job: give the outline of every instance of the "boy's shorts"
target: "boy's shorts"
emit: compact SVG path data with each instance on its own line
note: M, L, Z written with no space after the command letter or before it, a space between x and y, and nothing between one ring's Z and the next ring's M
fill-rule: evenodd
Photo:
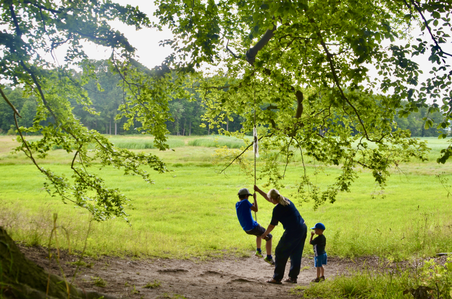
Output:
M266 231L263 227L258 224L256 227L251 230L247 231L245 231L247 234L254 235L258 237L262 235ZM271 233L270 235L269 233L266 238L264 238L265 241L269 241L272 237Z
M319 256L315 256L314 259L314 264L316 268L318 267L322 267L323 265L327 265L327 254L325 253Z

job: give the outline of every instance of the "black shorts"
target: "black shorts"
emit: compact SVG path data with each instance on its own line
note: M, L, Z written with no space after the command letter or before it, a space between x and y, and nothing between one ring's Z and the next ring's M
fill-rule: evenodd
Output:
M256 227L251 230L247 231L245 231L247 234L254 235L258 237L259 237L266 231L263 227L258 224ZM263 240L268 241L271 239L272 239L272 235L270 234L269 233L265 239Z

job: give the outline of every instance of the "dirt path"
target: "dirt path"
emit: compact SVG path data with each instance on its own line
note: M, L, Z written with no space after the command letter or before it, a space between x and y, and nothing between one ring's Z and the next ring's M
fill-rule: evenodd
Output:
M209 261L197 261L162 259L146 259L142 260L124 259L113 257L103 257L99 259L83 258L86 265L81 266L73 284L87 291L92 290L117 298L212 298L224 299L241 298L300 298L289 291L295 286L291 284L274 285L264 282L273 276L273 267L256 257L251 256L244 258L228 258ZM47 250L39 247L20 247L25 256L50 272L61 276L61 270L55 260L49 262ZM348 269L355 268L356 264L351 261L330 258L326 270L326 278L330 279L339 274L346 273ZM298 279L298 285L307 285L316 276L312 258L304 258L302 262L302 270ZM78 261L78 257L62 252L60 256L60 264L65 275L69 281L73 277L77 267L74 262ZM106 283L105 287L96 286L94 283L96 279ZM149 284L148 288L144 287Z

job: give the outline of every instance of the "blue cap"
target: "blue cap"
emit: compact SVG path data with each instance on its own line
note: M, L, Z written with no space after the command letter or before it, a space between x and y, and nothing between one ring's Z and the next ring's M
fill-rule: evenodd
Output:
M310 228L313 229L318 229L325 230L325 225L322 223L316 223L314 227Z

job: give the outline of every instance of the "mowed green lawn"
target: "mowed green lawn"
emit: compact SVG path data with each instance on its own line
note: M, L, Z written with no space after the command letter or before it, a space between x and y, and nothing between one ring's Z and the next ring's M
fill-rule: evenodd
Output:
M255 239L245 234L237 221L234 206L237 199L237 191L244 186L251 189L255 179L234 166L221 175L222 165L216 163L214 137L169 137L175 151L161 152L148 148L135 150L155 153L167 161L171 172L152 175L153 185L146 184L137 177L125 176L119 171L111 169L92 169L103 174L108 186L120 189L133 200L128 210L130 224L119 218L100 223L92 222L87 211L48 195L43 189L44 178L33 165L20 154L14 156L8 152L14 144L10 136L0 136L0 225L6 228L14 239L32 245L38 244L47 246L53 225L53 214L58 213L58 246L80 251L87 244L86 253L93 255L122 255L185 258L195 257L200 258L229 255L250 255L255 248ZM433 150L428 163L414 162L401 165L394 172L383 192L377 189L369 172L363 171L352 187L352 192L340 194L336 203L324 205L314 212L312 203L295 202L309 227L320 221L326 225L327 251L330 256L352 257L370 255L377 255L399 260L412 256L431 256L438 252L452 251L452 180L452 168L449 163L440 166L434 160L440 149L446 146L446 141L431 138L427 140ZM52 170L69 174L70 157L61 150L55 150L44 163ZM292 194L303 171L300 162L289 164L286 174L285 188L279 191L284 195ZM270 220L273 206L258 196L259 208L256 220L266 228ZM321 185L331 183L337 170L331 167L313 180ZM151 138L136 137L111 137L116 143L151 143ZM219 146L231 144L236 148L237 141L221 137ZM275 240L279 239L283 231L282 226L275 229ZM308 171L314 171L314 165L308 162ZM312 254L312 249L308 245L305 254ZM53 238L50 246L57 246Z

